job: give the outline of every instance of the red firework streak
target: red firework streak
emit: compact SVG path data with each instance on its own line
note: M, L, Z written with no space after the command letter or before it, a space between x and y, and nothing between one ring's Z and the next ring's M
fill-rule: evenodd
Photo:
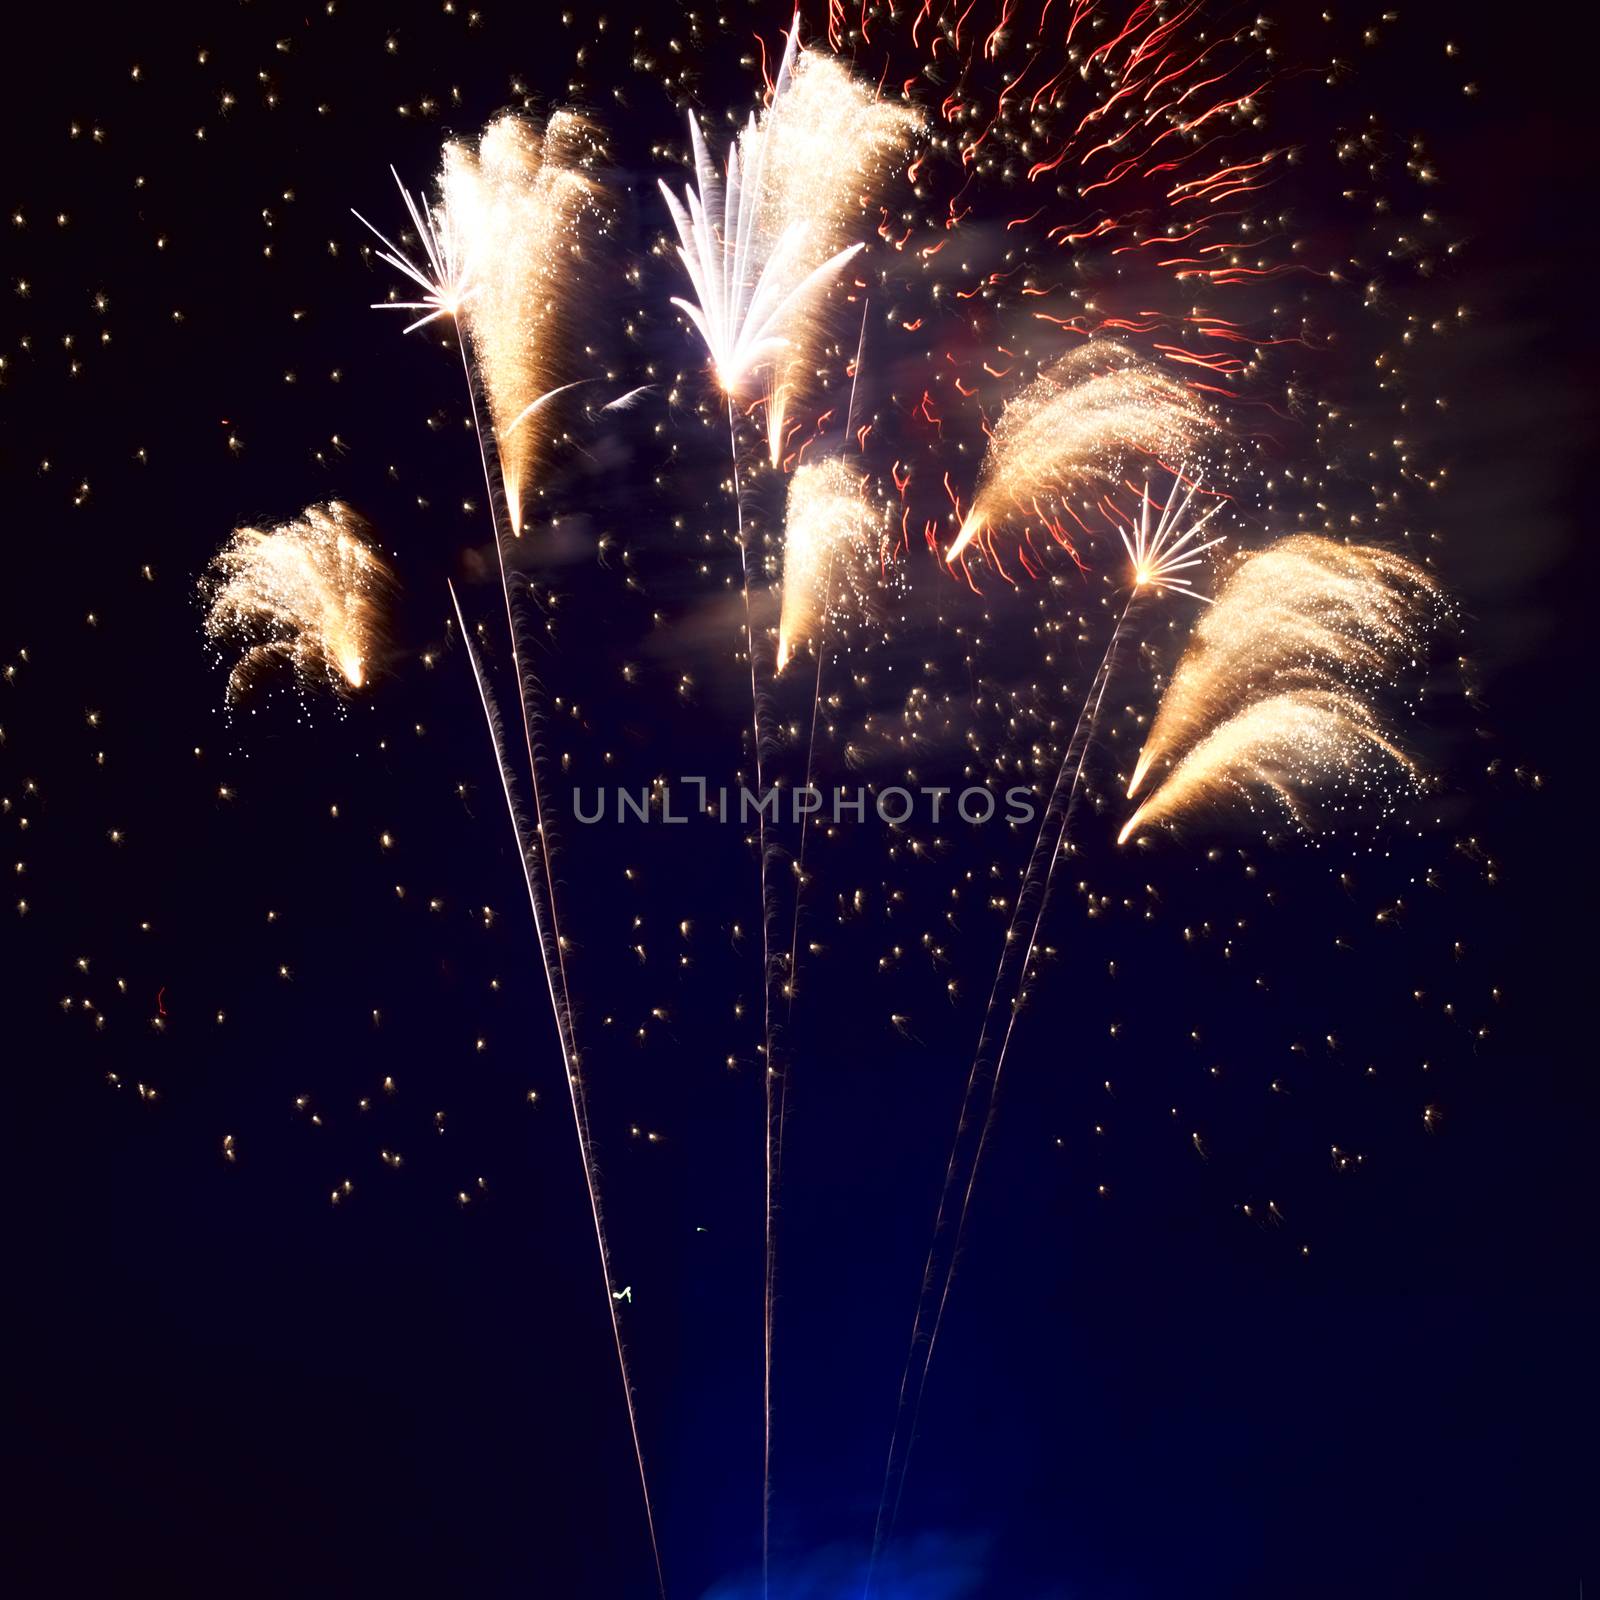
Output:
M874 208L880 294L888 304L863 383L861 458L913 517L949 529L944 483L952 441L968 438L961 494L969 501L984 430L1011 397L1069 346L1104 333L1174 372L1212 405L1268 409L1269 352L1284 346L1313 347L1302 321L1262 302L1262 287L1291 276L1332 276L1325 266L1295 256L1295 242L1265 210L1289 162L1289 148L1270 143L1259 129L1261 103L1292 71L1268 54L1265 22L1193 0L1102 3L1097 0L824 1L805 37L933 115L935 136L917 149L890 204ZM987 571L1016 582L999 547L1004 540L1029 578L1049 570L1038 540L1078 562L1114 532L1093 498L1078 507L1038 506L975 542ZM1196 301L1224 291L1244 297L1236 310ZM977 589L970 567L944 568L940 568ZM760 42L764 73L774 47ZM791 440L786 467L802 459Z

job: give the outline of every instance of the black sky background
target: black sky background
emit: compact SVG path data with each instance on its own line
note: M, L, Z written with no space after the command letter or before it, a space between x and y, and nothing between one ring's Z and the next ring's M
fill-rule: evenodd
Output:
M242 5L108 20L65 8L31 17L6 98L9 227L0 387L7 557L0 589L0 694L2 820L27 868L6 904L9 1586L15 1593L647 1595L653 1586L559 1064L464 660L445 638L444 576L493 621L458 372L365 306L385 293L346 208L393 220L387 163L421 179L445 129L472 131L525 84L555 99L573 50L552 15L492 7L477 27L436 7ZM1455 284L1473 319L1427 356L1451 405L1433 440L1452 467L1440 568L1467 612L1478 702L1446 711L1444 823L1330 879L1331 850L1219 829L1216 864L1194 839L1132 859L1093 845L1083 873L1120 905L1160 881L1159 923L1062 900L1060 980L1029 1015L941 1347L885 1595L1014 1597L1571 1595L1592 1571L1592 1076L1589 743L1592 176L1577 72L1548 32L1533 64L1511 31L1416 7L1357 75L1359 104L1427 135L1466 246ZM759 1563L759 1082L750 1065L753 873L730 830L572 832L563 869L627 1327L671 1593L749 1595ZM986 871L999 842L968 840L935 872L912 871L863 833L819 860L819 974L791 1041L797 1071L786 1180L774 1525L779 1595L851 1594L874 1508L918 1267L997 929L964 929L965 997L952 1013L934 970L879 977L882 951L929 928L957 870ZM712 647L690 644L696 699L676 697L679 644L650 621L702 602L681 549L651 554L664 503L631 490L656 464L646 426L558 469L550 550L561 601L543 672L581 780L731 770L743 687ZM345 715L280 694L229 721L200 634L193 580L229 528L337 494L370 517L402 580L390 673ZM644 197L669 109L640 97L615 116L619 169ZM1236 964L1175 937L1203 919L1249 922ZM599 526L627 527L644 594L593 560ZM617 247L667 282L644 254L662 221L629 206ZM716 105L748 94L730 53L700 92ZM872 908L859 923L830 913L860 883ZM1331 1144L1365 1157L1355 1174L1332 1171ZM704 501L723 471L707 438Z

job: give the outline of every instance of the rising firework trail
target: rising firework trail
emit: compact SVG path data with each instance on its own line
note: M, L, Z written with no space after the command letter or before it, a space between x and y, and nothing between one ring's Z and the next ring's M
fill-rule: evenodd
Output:
M554 382L563 285L599 212L596 186L581 169L597 152L588 126L569 113L557 113L541 135L517 117L503 117L488 127L476 152L449 144L439 185L443 202L430 216L401 188L427 254L426 270L390 246L386 259L425 290L419 309L432 309L413 329L448 313L454 319L483 475L511 648L533 814L526 820L519 811L499 717L452 589L451 595L483 707L522 867L563 1062L643 1501L658 1590L665 1597L665 1582L605 1226L556 904L535 726L537 685L527 672L497 498L504 505L511 538L521 536L521 507L539 446L534 429L525 425L552 397L576 385ZM478 395L480 383L487 395L501 492L498 497ZM468 258L476 275L468 291L459 280Z
M558 994L549 950L560 943L548 902L542 901L540 880L533 864L545 862L544 840L538 823L527 820L518 804L514 780L506 754L502 722L471 640L454 586L450 585L451 599L484 714L519 858L537 936L543 953L548 996L558 1024L564 1076L583 1163L585 1183L602 1271L613 1341L626 1395L630 1434L638 1465L659 1591L665 1597L665 1585L656 1538L654 1512L644 1466L629 1366L622 1336L618 1306L621 1299L612 1270L579 1063L565 993Z
M959 1112L924 1271L897 1402L866 1579L866 1595L870 1595L875 1567L898 1517L931 1364L948 1305L961 1244L983 1156L995 1118L1001 1076L1013 1034L1027 996L1027 986L1058 862L1066 847L1067 834L1122 635L1132 609L1142 595L1163 590L1195 596L1181 573L1219 538L1197 546L1194 541L1216 510L1214 506L1189 523L1183 519L1200 488L1198 478L1188 484L1179 470L1154 528L1150 524L1152 501L1146 484L1136 531L1121 533L1130 561L1129 592L1090 683L1060 764L1011 914ZM948 1226L948 1247L940 1250Z
M750 562L741 489L736 399L752 391L761 373L785 362L784 374L768 382L768 443L775 460L781 452L782 416L818 327L822 292L864 244L843 239L852 221L859 221L862 185L887 171L920 119L909 111L884 106L838 64L799 50L799 15L795 15L769 105L729 150L725 179L719 182L696 117L688 119L697 182L679 200L664 183L660 186L679 238L679 257L694 289L694 300L674 298L707 347L713 375L726 400L752 704L753 755L758 797L764 792L763 732L750 591ZM771 903L765 812L757 808L758 884L761 902L764 1117L763 1424L762 1522L763 1588L767 1586L770 1556L773 1303L776 1240L774 1219L782 1097L773 1036ZM847 159L839 160L841 137L849 140Z
M770 1243L767 1253L766 1325L770 1330L775 1322L777 1287L776 1239L778 1198L780 1193L790 1073L786 1062L780 1066L775 1124L769 1120L770 1180L766 1197L766 1227ZM802 792L811 797L816 736L820 712L822 679L827 656L827 630L840 542L836 536L828 542L827 568L822 580L814 649L816 662ZM801 811L799 840L794 862L793 907L787 964L784 971L785 1024L792 1028L798 981L799 930L806 882L805 864L810 812L809 805ZM868 302L864 299L844 428L844 448L849 449L865 339ZM849 522L859 522L864 508L865 476L846 469L850 489L859 504L849 513ZM800 468L791 482L790 505L801 490L801 474L814 469ZM779 672L785 663L784 639L780 624ZM787 521L786 517L785 596L787 600Z
M827 657L826 626L831 607L837 544L830 543L828 565L822 586L821 621L815 645L816 663L803 790L809 794L812 784L816 735L820 711L822 678ZM795 893L788 964L785 973L786 1021L792 1021L797 978L798 934L805 880L804 865L810 810L802 810L800 835L795 864ZM852 436L855 404L864 349L868 303L864 300L843 435L846 449ZM781 1169L782 1138L788 1079L786 1073L780 1089L780 1107L778 1121L778 1165Z

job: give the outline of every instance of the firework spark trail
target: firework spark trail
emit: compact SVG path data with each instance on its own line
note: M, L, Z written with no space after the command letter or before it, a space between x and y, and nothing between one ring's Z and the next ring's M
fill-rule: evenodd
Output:
M767 1229L771 1240L766 1259L766 1332L769 1361L768 1367L770 1384L770 1354L776 1306L777 1253L776 1248L777 1204L780 1191L789 1079L787 1064L778 1069L776 1124L769 1115ZM798 936L805 879L804 867L810 808L802 809L799 840L794 869L794 899L788 960L784 976L785 1024L792 1027L797 984ZM826 654L821 638L816 644L817 662L803 792L809 797L813 772L812 766L820 704L820 690ZM834 555L830 553L824 600L824 613L831 590Z
M869 534L877 527L881 560L882 512L867 497L865 475L840 456L799 467L791 479L786 521L782 624L778 633L780 661L800 636L811 642L816 659L804 781L805 806L801 808L799 847L794 864L794 894L787 965L784 969L785 1025L793 1022L798 970L799 926L806 880L805 857L811 810L821 803L812 781L823 672L828 655L827 632L833 608L834 577L842 562L849 582L858 584L857 559L870 549ZM777 1114L769 1118L767 1224L770 1243L767 1264L766 1317L769 1333L775 1320L777 1272L777 1221L790 1069L775 1029L769 1049L769 1082L776 1086Z
M822 615L824 628L816 643L817 662L803 788L807 793L811 789L814 766L815 738L819 719L821 683L826 660L825 627L831 604L836 548L830 548L828 568L823 587ZM804 881L804 861L810 810L802 811L800 836L795 865L796 886L788 968L786 974L787 1021L792 1022L798 946L798 932ZM865 342L866 321L869 302L864 299L858 342L844 426L846 447L851 439L856 397ZM780 1091L779 1136L779 1161L780 1169L783 1123L787 1092L786 1074Z
M773 1040L771 930L761 711L739 467L739 446L734 400L749 390L759 372L785 354L801 351L822 290L863 245L859 240L840 246L849 195L859 214L859 193L850 196L848 164L818 158L839 136L826 119L847 104L858 149L857 175L884 169L918 119L911 113L883 107L835 63L807 59L799 65L799 13L792 24L771 100L761 118L752 117L729 151L725 179L719 181L696 117L688 119L696 179L679 200L664 182L660 186L679 239L678 255L693 287L694 299L673 298L705 343L716 382L727 402L752 708L762 929L764 1128L763 1411L762 1537L763 1591L769 1582L772 1437L772 1372L776 1176L783 1101ZM788 387L781 380L769 409L780 408ZM815 187L824 173L832 186L824 195Z
M768 1354L767 1379L770 1407L771 1354L776 1307L777 1261L776 1237L778 1197L780 1191L789 1080L788 1066L775 1058L769 1059L769 1085L776 1074L776 1113L768 1116L766 1224L768 1243L766 1258L765 1336ZM805 877L804 867L810 808L801 809L800 834L794 866L794 897L788 958L784 976L785 1023L792 1026L797 983L798 937ZM820 706L820 693L826 653L821 636L815 642L817 660L804 780L801 792L811 795L814 749ZM836 551L831 549L823 590L823 627L830 601Z
M500 521L488 439L480 413L472 353L479 355L491 418L499 418L493 444L511 536L520 534L520 497L538 450L534 431L521 425L572 384L548 386L561 250L576 251L578 216L595 211L595 186L568 165L591 136L581 120L559 112L541 139L515 117L502 118L487 130L476 158L456 146L446 146L442 207L431 215L400 188L424 244L432 277L384 240L387 260L423 288L425 316L413 328L453 315L483 476L505 610L534 810L530 832L519 813L497 712L451 586L451 593L487 721L522 866L571 1102L659 1591L665 1597L665 1582L631 1376L622 1338L584 1085L581 1079L541 784L532 695L538 690L527 673ZM465 288L462 239L481 277ZM485 202L480 181L484 165L492 171L493 203ZM507 469L507 441L514 433L513 466Z
M799 921L805 880L804 866L810 807L802 809L799 841L795 861L795 894L788 965L786 970L785 991L787 1002L786 1022L792 1023L796 981ZM809 795L812 785L815 738L819 718L821 684L827 653L822 639L816 641L817 662L814 683L803 792ZM824 616L831 597L834 555L830 551L829 566L824 585ZM782 1113L780 1098L779 1139L779 1160L781 1165ZM785 1099L787 1092L787 1073L779 1094Z
M744 526L735 407L731 394L727 400L732 475L751 694L753 753L757 803L758 884L761 912L763 1040L762 1057L765 1107L763 1329L763 1592L767 1584L770 1525L772 1414L771 1389L773 1323L772 1300L774 1265L775 1099L772 1010L771 921L772 909L768 886L768 847L766 829L761 699L758 686L746 534Z
M769 1118L771 1180L767 1197L767 1226L770 1240L766 1261L766 1320L769 1375L773 1328L775 1324L777 1276L776 1228L781 1179L789 1081L787 1065L780 1068L775 1131ZM827 657L826 626L831 604L837 545L830 545L827 570L822 587L821 626L814 646L817 659L802 793L809 797L812 788L816 734L819 720L822 678ZM801 811L800 832L794 867L794 896L788 959L784 977L786 1026L792 1027L797 986L799 929L805 883L805 863L810 807ZM868 301L864 299L844 429L846 449L850 441L865 338Z
M1024 987L1046 908L1055 865L1060 856L1123 626L1140 591L1137 587L1129 594L1081 707L1035 840L1008 927L961 1105L914 1318L906 1365L902 1376L863 1597L870 1596L875 1567L898 1516L934 1348L942 1323L983 1151L992 1124L1005 1057L1024 998ZM964 1186L961 1182L962 1154L982 1092L981 1083L992 1024L1026 912L1031 903L1032 915L1008 1020L988 1081L987 1104ZM937 1258L952 1196L961 1187L961 1200L942 1274L943 1282L919 1363L916 1352L923 1339L931 1292L941 1268ZM915 1397L902 1453L900 1437L913 1371L917 1372ZM1057 822L1043 879L1038 872L1052 821Z
M744 523L735 401L736 386L748 378L749 370L759 359L746 344L743 314L735 311L733 324L717 323L711 302L704 317L685 302L674 301L687 309L712 353L715 372L726 396L732 481L751 698L753 750L757 803L758 884L761 917L763 1034L761 1047L764 1084L764 1220L762 1413L763 1417L762 1537L764 1594L769 1576L772 1421L771 1401L774 1171L775 1116L773 1039L771 1005L771 904L769 896L761 701L756 662L747 541ZM709 177L697 125L691 120L704 194ZM705 285L686 248L679 253L704 301ZM730 194L736 186L736 157L730 152ZM681 236L686 231L681 213L668 195ZM757 347L770 353L774 341L764 333ZM709 230L702 240L708 253L711 247ZM703 216L694 203L698 224L703 228ZM703 270L713 265L702 259Z
M390 582L388 571L369 547L367 526L348 505L335 501L307 507L299 518L266 530L239 527L211 562L199 585L208 605L204 631L215 642L238 638L248 645L229 675L226 697L232 704L248 689L258 671L274 661L286 661L303 683L322 675L338 690L361 689L380 645L381 599Z
M465 339L458 339L484 478L509 633L534 809L532 840L517 835L551 1002L561 1040L563 1062L602 1271L603 1283L625 1400L659 1591L664 1600L666 1589L652 1501L639 1432L635 1394L622 1337L583 1080L580 1073L565 959L565 943L559 929L554 882L539 776L539 754L533 730L535 723L505 555L505 543L495 510L495 497L487 447L479 415L474 377ZM540 919L534 881L527 871L528 857L536 852L544 885L549 933ZM469 657L488 715L491 703L469 640ZM503 749L491 715L490 730L504 785L507 781ZM508 786L507 799L514 830L518 830L518 819Z
M543 861L543 840L536 820L531 829L517 806L515 787L505 749L501 720L467 629L453 583L449 591L485 717L520 861L542 957L550 1002L558 1024L564 1071L581 1156L614 1344L625 1393L632 1445L635 1451L660 1595L665 1596L665 1584L657 1542L653 1508L643 1458L630 1372L623 1339L587 1117L575 1051L570 1038L570 1016L564 996L558 996L549 946L560 942L551 919L541 914L541 897L529 860L537 853Z
M821 683L827 657L825 627L831 604L836 548L830 548L828 569L823 586L823 627L815 646L817 659L803 788L809 794L813 778L815 742L820 710ZM804 867L810 809L804 809L801 815L801 827L795 865L795 894L788 964L785 977L786 1022L792 1024L797 970L798 934L805 880ZM864 301L844 430L846 446L851 438L856 396L864 348L868 302ZM777 1165L781 1174L782 1144L789 1076L785 1073L780 1086Z
M505 609L529 774L541 875L545 878L546 902L549 908L556 971L559 976L561 1003L556 1009L557 1028L564 1031L563 1049L575 1059L577 1055L564 953L565 947L558 925L554 882L539 779L539 755L534 731L536 716L531 700L532 685L524 666L520 632L514 606L504 544L495 508L496 500L492 474L476 397L477 387L465 339L457 338L486 489L487 502ZM550 952L541 936L540 942L548 979L550 972ZM587 1138L587 1102L583 1104L585 1134ZM578 1093L583 1103L581 1079Z
M771 928L773 910L768 881L769 853L766 826L763 739L760 693L757 672L746 532L744 522L735 408L731 393L727 399L732 484L741 567L741 585L751 694L753 757L757 802L758 889L760 904L762 950L761 971L763 1029L762 1060L764 1091L764 1259L763 1282L763 1476L762 1503L763 1592L767 1587L770 1539L772 1420L771 1389L775 1276L775 1205L777 1170L777 1117L781 1115L781 1100L775 1096L776 1065L773 1046Z
M562 1046L563 1061L602 1270L603 1283L624 1393L659 1592L665 1597L665 1583L652 1502L639 1433L635 1395L621 1332L608 1242L605 1229L585 1091L580 1071L564 955L566 947L558 925L554 881L539 776L539 755L533 731L535 721L505 555L505 544L500 530L486 445L477 407L476 388L465 341L460 341L464 371L484 475L512 653L534 810L532 840L518 838L547 984ZM535 883L527 874L527 858L536 852L544 885L549 927L540 921ZM490 730L504 782L506 778L503 752L491 717ZM470 642L468 648L481 696L487 693ZM509 791L508 802L514 830L519 824Z
M1215 418L1184 384L1161 373L1117 342L1097 339L1071 352L1021 390L1004 408L987 447L972 505L945 557L956 562L975 539L982 545L989 531L1016 516L1040 515L1042 503L1057 502L1090 480L1113 484L1128 455L1136 453L1172 460L1193 454L1201 440L1216 430Z
M995 1119L1001 1075L1017 1021L1024 1006L1035 952L1106 692L1115 670L1117 648L1134 604L1142 595L1170 591L1201 601L1185 574L1222 538L1194 543L1221 505L1214 505L1192 520L1186 515L1203 485L1179 467L1154 528L1151 524L1152 498L1145 484L1136 529L1119 531L1130 562L1129 593L1083 701L1056 776L1007 929L961 1104L925 1267L898 1398L868 1570L866 1592L869 1596L874 1568L899 1515L932 1360L949 1301L964 1232L985 1148ZM983 1092L984 1071L1001 995L1007 994L1005 1027L987 1077L987 1095L969 1163L962 1158ZM962 1194L944 1260L937 1259L954 1192ZM915 1371L915 1390L903 1453L898 1442ZM1025 918L1029 920L1020 963L1012 959ZM942 1279L930 1322L927 1311L935 1282ZM926 1342L918 1359L926 1325Z

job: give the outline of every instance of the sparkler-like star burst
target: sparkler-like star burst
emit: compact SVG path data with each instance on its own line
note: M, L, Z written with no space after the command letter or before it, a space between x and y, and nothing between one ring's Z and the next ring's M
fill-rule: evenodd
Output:
M717 386L731 399L746 395L761 369L797 343L796 324L813 309L812 300L864 246L857 240L816 259L831 242L833 217L802 210L800 202L817 196L802 185L796 163L815 163L823 111L808 86L831 81L832 64L801 76L802 89L793 89L799 19L790 35L771 106L760 120L752 114L741 139L728 146L726 177L719 177L696 116L691 112L689 126L696 182L678 199L663 179L659 185L678 236L678 256L693 285L693 301L674 296L672 302L689 318L707 348Z
M1151 523L1153 504L1147 484L1141 493L1139 517L1131 533L1126 528L1119 530L1131 567L1132 580L1136 588L1169 589L1209 604L1209 597L1194 590L1194 579L1183 575L1203 565L1203 554L1224 542L1225 534L1197 543L1199 536L1222 506L1217 501L1192 518L1187 514L1202 486L1198 477L1186 483L1183 471L1176 473L1153 529Z
M375 303L372 309L397 309L424 313L403 330L408 334L441 318L456 318L471 288L468 265L459 249L456 229L447 206L432 206L406 189L398 174L390 169L423 253L423 263L417 263L359 212L353 213L384 247L378 258L405 276L422 294L421 300L406 301L391 299Z

